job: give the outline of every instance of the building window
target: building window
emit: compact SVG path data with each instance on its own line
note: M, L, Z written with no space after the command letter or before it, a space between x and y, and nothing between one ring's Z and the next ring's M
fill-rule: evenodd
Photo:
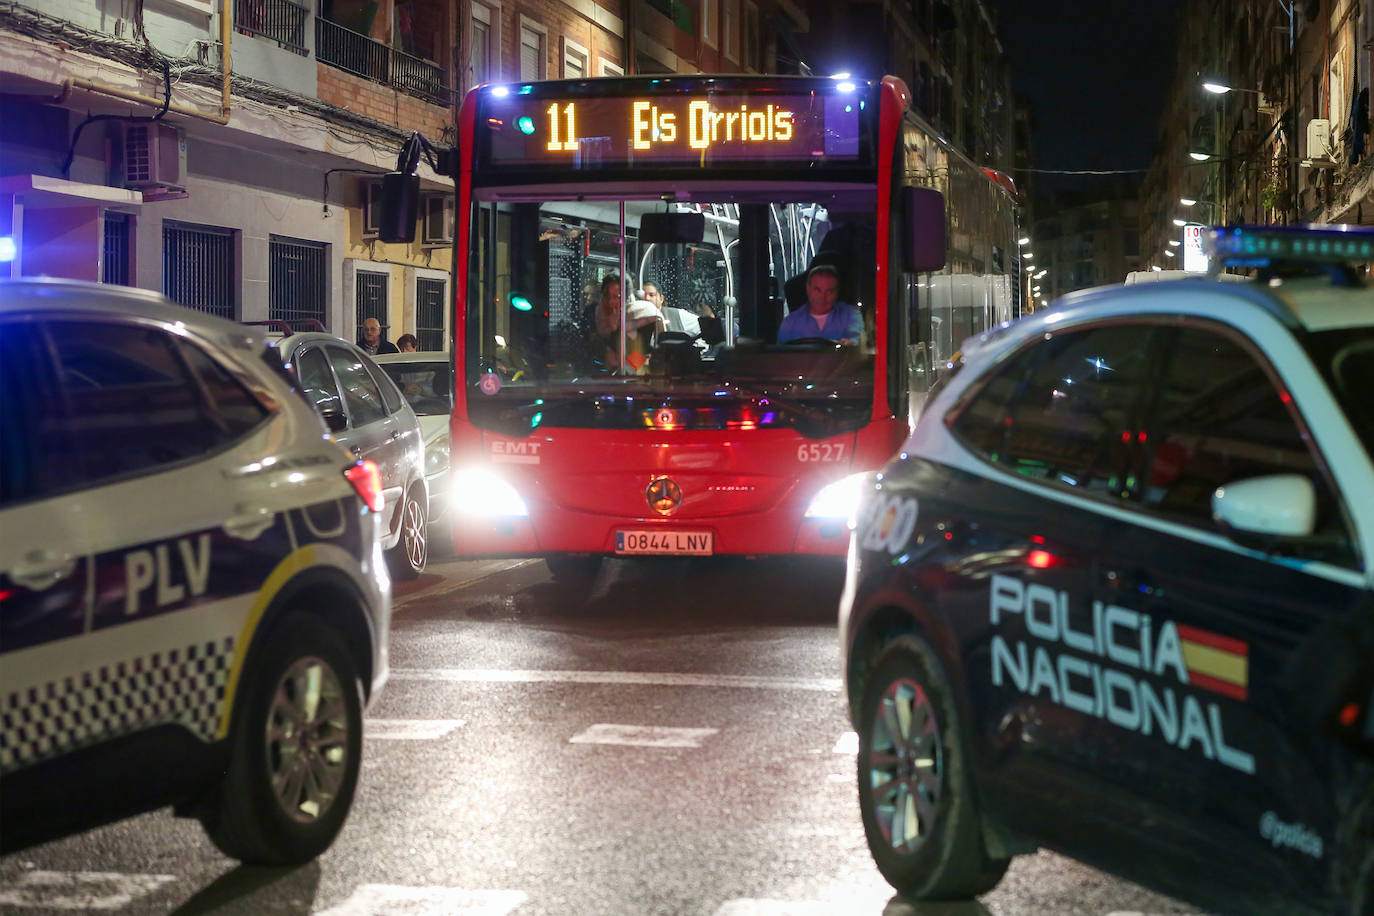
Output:
M327 246L323 243L272 235L269 242L269 318L283 320L295 327L294 323L312 320L319 323L319 329L305 324L300 330L327 329L328 283Z
M701 40L710 47L716 47L717 42L715 18L716 14L716 0L701 0L700 5L701 27Z
M381 338L389 340L389 321L388 294L390 277L388 273L358 270L355 275L355 292L357 337L361 337L360 329L367 319L375 318L381 326Z
M606 77L616 77L625 75L623 67L604 58L599 58L599 76Z
M545 45L546 35L542 27L529 21L522 17L520 27L520 79L524 81L543 80L546 75L546 60Z
M588 53L586 48L564 37L563 42L563 78L568 79L582 79L588 77Z
M424 351L440 351L444 349L445 329L444 307L446 282L442 279L426 278L417 278L416 295L416 334L418 341L418 349Z
M471 27L469 57L469 65L473 84L496 81L499 77L499 55L496 51L496 41L498 17L493 9L480 2L473 2L471 8Z
M236 320L236 264L234 230L163 221L163 292L172 300L182 305L231 320Z
M723 13L722 34L724 55L735 62L740 60L739 45L739 22L740 0L724 0Z
M103 215L102 282L115 285L130 285L132 218L127 214L106 211Z

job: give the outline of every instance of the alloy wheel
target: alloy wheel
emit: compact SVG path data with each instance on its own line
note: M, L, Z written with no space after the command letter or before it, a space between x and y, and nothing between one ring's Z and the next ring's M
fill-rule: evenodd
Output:
M309 824L321 818L336 799L348 769L348 708L339 678L327 663L316 657L305 657L297 660L284 674L274 693L266 725L266 750L271 786L284 812L296 823Z
M941 798L944 758L935 708L923 687L913 680L904 678L892 681L885 690L869 733L869 761L866 790L870 793L874 811L885 838L895 852L905 854L913 852L931 832Z

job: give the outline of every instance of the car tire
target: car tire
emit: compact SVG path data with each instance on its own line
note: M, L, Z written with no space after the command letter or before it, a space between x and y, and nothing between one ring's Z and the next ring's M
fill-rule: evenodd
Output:
M224 854L245 863L277 866L303 864L327 850L341 829L351 805L360 770L362 746L362 687L352 658L341 636L313 616L294 612L271 630L245 684L241 684L231 732L227 775L199 816L209 837Z
M948 679L932 647L918 636L903 636L883 649L863 689L859 720L858 784L862 819L869 848L880 873L903 896L917 900L970 899L993 888L1005 873L1010 860L988 858L982 841L979 811L964 730Z
M544 557L544 561L554 581L561 585L581 587L590 587L599 571L602 559L599 555L552 554Z
M429 536L427 521L427 509L422 490L417 486L407 491L400 521L400 535L396 544L389 552L390 564L394 578L415 579L423 573L427 565Z

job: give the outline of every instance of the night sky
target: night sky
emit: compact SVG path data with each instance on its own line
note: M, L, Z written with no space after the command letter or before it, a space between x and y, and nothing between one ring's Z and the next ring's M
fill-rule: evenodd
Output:
M1174 70L1175 32L1184 0L1073 2L1062 0L984 0L997 14L1000 35L1010 62L1013 91L1029 97L1035 121L1034 167L1042 169L1146 169L1157 145L1159 119ZM1045 191L1057 188L1093 191L1106 187L1107 178L1036 175L1037 198L1043 200Z

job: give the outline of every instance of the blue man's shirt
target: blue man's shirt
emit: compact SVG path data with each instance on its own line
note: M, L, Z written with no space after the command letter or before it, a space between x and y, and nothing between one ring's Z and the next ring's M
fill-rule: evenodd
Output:
M813 317L808 306L803 306L790 312L781 323L777 339L778 344L806 337L823 337L835 340L846 339L861 341L863 330L862 315L857 308L841 301L837 301L820 326Z

